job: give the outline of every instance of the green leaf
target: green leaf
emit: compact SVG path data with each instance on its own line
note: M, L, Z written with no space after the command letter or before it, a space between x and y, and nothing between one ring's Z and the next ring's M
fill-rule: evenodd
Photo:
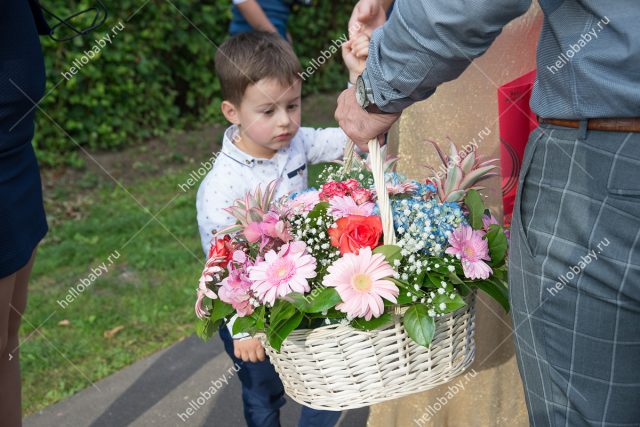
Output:
M482 229L483 227L482 217L485 209L484 204L480 195L476 190L471 189L467 191L467 194L464 200L464 202L467 207L469 211L469 222L472 228L476 230Z
M419 304L417 304L412 306L404 313L403 324L410 338L420 345L425 347L429 347L435 332L435 322L433 318L428 315L428 311L426 306Z
M301 322L303 318L303 313L294 310L294 314L292 316L276 325L275 327L267 330L267 335L270 345L277 351L279 351L283 342L293 330L295 330Z
M202 339L203 341L207 341L209 339L217 332L220 325L222 323L221 320L213 321L209 318L205 318L203 319L199 319L196 325L196 335Z
M265 312L266 310L264 305L260 305L255 311L253 315L254 319L256 319L256 329L259 330L264 330L265 326Z
M325 288L315 295L314 295L313 291L307 296L307 300L311 302L310 303L306 311L310 313L316 313L325 311L333 307L342 301L340 297L335 288L331 287L329 288Z
M389 312L384 312L381 316L377 318L373 318L368 321L364 319L358 318L352 320L350 324L354 328L367 331L380 328L384 326L392 321L392 316Z
M219 320L224 318L234 313L234 309L231 305L224 302L219 299L215 299L213 302L213 308L210 316L213 321Z
M461 296L465 297L471 293L472 291L472 290L468 285L463 283L457 287L458 291Z
M441 283L444 279L443 277L435 274L429 273L427 274L429 281L425 285L431 288L439 288L442 286Z
M283 323L288 319L293 316L296 311L295 307L287 301L277 299L272 309L269 324L269 328L275 328L279 323Z
M308 297L298 292L292 292L286 296L289 301L293 304L296 309L302 312L307 312L309 306L309 302ZM312 295L315 289L312 289L311 293Z
M491 259L490 264L493 267L499 267L504 264L505 259L508 249L508 242L503 229L500 225L492 224L489 228L486 237L488 241L488 245Z
M475 286L483 291L499 303L507 313L510 311L510 308L508 292L508 288L502 283L498 280L490 280L486 280L478 282L472 282L469 284Z
M452 312L456 310L465 306L466 304L465 302L459 294L455 294L454 300L449 297L450 293L446 293L444 294L437 294L433 299L433 304L435 307L436 311L443 314ZM441 309L439 305L443 303L445 304L445 308Z
M240 317L236 318L233 325L232 330L233 335L244 332L253 333L255 332L256 319L250 316Z
M448 272L447 276L450 282L456 285L460 285L464 284L464 281L454 272Z
M321 216L322 214L326 212L329 206L329 203L324 201L316 204L314 208L308 213L307 217L311 219L317 218Z
M395 260L402 260L401 249L398 245L382 245L377 247L373 251L373 253L380 253L384 255L388 263L393 266Z

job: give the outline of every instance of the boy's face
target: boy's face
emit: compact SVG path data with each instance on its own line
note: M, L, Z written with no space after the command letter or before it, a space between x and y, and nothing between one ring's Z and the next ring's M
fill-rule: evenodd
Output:
M260 158L270 158L274 156L277 150L288 146L300 127L301 109L301 82L298 78L291 86L284 86L274 79L262 79L256 83L248 86L239 107L225 101L223 103L223 112L229 121L240 126L240 138L235 143L239 148L248 154Z

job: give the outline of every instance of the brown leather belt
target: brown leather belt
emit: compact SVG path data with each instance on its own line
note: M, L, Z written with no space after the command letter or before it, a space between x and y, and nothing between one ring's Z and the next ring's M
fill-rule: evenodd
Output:
M640 118L599 118L597 119L588 119L587 130L619 132L640 132ZM557 119L549 118L539 118L539 123L572 128L580 128L580 121L576 120Z

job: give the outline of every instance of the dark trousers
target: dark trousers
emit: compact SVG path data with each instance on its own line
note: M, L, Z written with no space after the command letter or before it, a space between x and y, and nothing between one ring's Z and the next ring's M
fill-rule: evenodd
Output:
M242 384L242 394L244 410L244 414L248 427L280 427L279 409L285 404L284 389L282 382L268 359L262 362L245 362L235 357L232 338L226 326L220 327L220 336L224 343L225 350L235 364L240 367L238 376ZM300 427L333 427L339 418L342 412L316 410L303 406L301 415L298 425Z
M531 425L536 427L621 426L640 426L640 222L640 133L623 133L587 131L543 125L531 135L524 157L513 215L509 264L510 296L517 354Z

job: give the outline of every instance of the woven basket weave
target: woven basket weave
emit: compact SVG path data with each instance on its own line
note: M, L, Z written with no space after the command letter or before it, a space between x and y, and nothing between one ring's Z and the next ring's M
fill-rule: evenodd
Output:
M467 369L474 360L475 352L474 332L475 328L475 293L466 298L467 306L435 320L436 329L430 348L422 347L410 339L402 324L402 315L406 309L396 307L392 323L382 329L362 331L347 325L336 324L313 329L294 330L284 341L279 352L269 346L264 335L259 334L271 362L280 376L287 394L295 401L315 409L337 411L362 407L430 389L447 382ZM384 185L383 157L377 141L369 141L369 147L373 174L378 196L384 232L385 244L395 243L390 204ZM353 146L349 143L345 155L345 162L350 161Z

